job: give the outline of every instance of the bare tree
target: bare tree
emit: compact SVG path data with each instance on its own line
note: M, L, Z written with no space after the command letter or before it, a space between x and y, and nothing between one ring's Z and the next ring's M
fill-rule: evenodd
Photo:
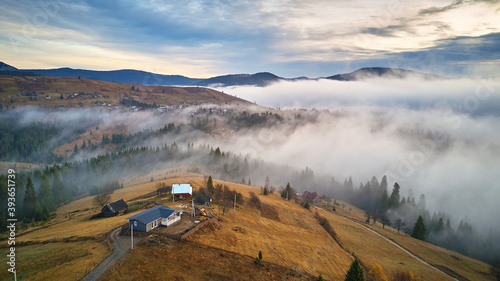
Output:
M110 200L110 198L111 198L109 194L99 194L95 196L93 200L94 205L96 205L98 207L102 207L106 205Z

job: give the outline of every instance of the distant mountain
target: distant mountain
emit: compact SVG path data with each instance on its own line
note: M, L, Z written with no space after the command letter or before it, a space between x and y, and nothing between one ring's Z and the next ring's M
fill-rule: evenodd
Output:
M380 78L403 79L412 77L429 80L436 79L444 79L444 77L437 75L408 70L397 68L371 67L362 68L353 72L345 74L339 74L327 77L326 79L341 81L354 81L372 78Z
M263 87L275 82L277 82L285 79L268 72L260 72L262 73L250 74L241 74L227 75L214 77L200 81L195 85L202 86L218 85L225 86L251 85Z
M14 67L9 65L2 62L0 62L0 71L17 71L18 69Z
M7 64L0 62L0 74L6 75L25 76L33 76L37 75L59 77L77 77L112 82L132 84L147 85L182 86L255 86L264 87L276 82L283 81L299 81L323 79L321 78L309 78L304 76L293 78L284 78L268 72L263 72L252 74L235 74L219 76L206 79L192 78L179 75L163 75L144 71L127 69L125 70L101 71L68 68L48 69L29 69L21 70ZM368 67L359 69L353 72L344 74L338 74L322 78L340 81L354 81L380 77L394 79L403 79L413 77L429 80L438 79L445 79L445 77L432 74L425 73L397 68L373 67Z
M43 76L62 77L77 77L100 80L104 81L122 83L146 85L177 85L182 86L193 85L203 79L199 79L191 78L179 75L164 75L136 70L125 70L99 71L78 69L66 68L60 68L56 69L41 69L21 70L32 72Z
M0 75L20 76L37 76L37 74L30 72L26 72L18 69L14 67L9 65L2 62L0 62Z

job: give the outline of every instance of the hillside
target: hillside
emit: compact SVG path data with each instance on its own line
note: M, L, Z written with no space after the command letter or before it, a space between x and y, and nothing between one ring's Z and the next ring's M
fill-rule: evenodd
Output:
M105 276L102 280L123 280L123 275L133 279L144 278L146 273L149 279L160 278L158 267L175 275L178 280L200 280L209 273L209 280L233 279L236 272L241 280L252 280L252 276L263 276L261 280L275 280L291 274L299 280L309 280L310 276L322 275L326 280L342 280L355 254L367 269L378 263L389 277L399 270L411 270L419 280L454 280L447 275L422 263L381 236L387 237L427 262L457 276L459 280L494 280L488 265L461 255L404 235L398 235L394 229L357 222L364 212L348 204L346 210L327 211L332 205L325 204L307 210L298 204L286 201L275 194L263 197L264 208L262 212L250 200L250 192L259 193L260 188L216 180L214 184L225 184L243 194L246 203L238 206L234 215L232 209L220 216L219 222L211 227L205 228L189 238L187 244L154 238L155 230L149 242L137 246ZM99 210L92 205L92 197L85 197L58 208L54 219L47 224L36 229L26 229L18 234L19 252L34 255L47 252L48 258L37 262L37 270L23 276L41 276L33 280L41 280L49 274L60 274L75 269L65 280L79 279L105 257L106 249L101 246L107 233L126 222L125 218L141 211L137 210L123 216L90 220L88 219ZM161 181L168 185L181 182L191 183L194 188L201 188L205 184L202 175L185 173L177 170L159 170L143 176L124 179L125 187L114 192L111 200L122 198L130 204L148 198L143 195L151 194L150 202L157 201L175 208L182 208L181 203L155 197L156 184ZM315 216L316 210L329 221L336 233L336 240L321 226ZM264 268L259 268L252 262L260 250L263 254ZM19 266L27 272L28 262L20 257ZM81 253L67 252L72 245L80 247ZM218 207L214 204L213 211L219 213ZM51 264L62 263L56 269ZM149 182L152 177L159 180ZM0 278L5 277L5 273L1 273ZM375 230L379 235L367 228Z
M97 80L72 77L47 77L43 76L31 77L23 77L0 75L0 103L3 108L15 106L37 106L45 108L61 108L101 106L103 103L118 106L123 98L131 98L139 102L151 105L155 103L160 106L209 103L216 104L250 104L246 101L214 90L201 87L146 86L109 82Z
M362 68L350 73L342 74L338 74L331 76L325 78L327 79L341 81L356 81L365 79L376 78L398 79L415 78L430 80L435 79L444 79L444 77L432 74L425 73L397 68L373 67L369 67L365 68Z

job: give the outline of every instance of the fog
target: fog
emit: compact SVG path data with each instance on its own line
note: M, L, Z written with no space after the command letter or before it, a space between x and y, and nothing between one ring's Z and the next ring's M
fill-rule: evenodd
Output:
M323 80L315 81L285 82L265 87L241 87L223 88L226 92L262 105L281 109L294 114L293 108L322 109L315 122L297 127L291 125L251 132L246 135L239 135L223 144L231 150L261 156L267 160L302 168L309 165L316 173L331 174L341 181L351 175L356 183L365 182L375 175L379 178L387 174L390 188L396 180L401 186L402 195L407 196L411 188L416 197L425 192L428 207L431 212L443 211L453 214L455 221L468 217L475 228L486 231L491 227L500 229L500 222L495 218L500 210L497 201L500 196L500 184L498 180L498 171L500 167L500 81L464 79L455 79L434 81L373 79L368 81L346 82Z
M224 92L254 101L259 105L235 109L228 105L224 108L250 112L269 111L281 115L284 119L271 126L259 126L228 130L224 115L209 115L210 121L216 120L223 132L209 134L198 130L182 130L175 134L155 135L129 145L136 146L161 146L175 142L184 150L190 141L197 146L208 145L251 159L260 159L268 163L255 172L244 177L256 184L263 184L265 177L269 176L274 187L284 186L289 179L307 167L311 168L316 176L326 179L333 177L339 182L351 176L355 187L375 176L380 179L387 174L390 190L395 181L400 184L402 196L414 195L417 199L423 192L427 199L427 207L431 213L441 211L451 214L454 228L462 218L467 218L476 230L486 234L490 229L500 229L500 221L495 218L499 211L500 185L497 179L500 166L500 81L461 79L437 81L379 79L356 82L343 82L323 80L278 83L267 87L239 87L223 88ZM63 111L50 111L26 107L8 111L16 115L21 124L44 121L53 123L62 129L62 136L70 136L75 129L86 129L98 125L101 129L134 134L146 130L157 130L169 123L185 125L197 118L195 112L199 108L191 107L160 113L155 111L125 112L94 109L74 109ZM208 155L207 150L200 150L200 157L190 153L188 158L164 164L141 159L136 163L144 174L149 169L173 167L177 164L203 163ZM331 187L322 180L313 188L322 195ZM82 160L107 151L81 153L75 158L66 160ZM117 166L114 173L108 175L109 179L120 178L122 166ZM311 187L304 186L292 186L299 192ZM60 140L61 136L54 136L53 144Z

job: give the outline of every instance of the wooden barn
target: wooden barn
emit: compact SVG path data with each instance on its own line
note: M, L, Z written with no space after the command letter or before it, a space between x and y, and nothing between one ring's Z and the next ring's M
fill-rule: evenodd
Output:
M101 209L101 213L102 217L111 217L119 215L125 213L128 207L127 203L122 199L118 200L108 204Z
M201 197L197 196L199 197L195 197L194 202L195 205L201 205L210 206L212 199L207 197Z
M129 229L132 225L134 231L148 232L156 228L161 225L168 227L180 221L181 220L182 210L174 209L161 205L163 206L156 206L128 218L129 222Z
M169 195L171 193L172 187L168 186L164 187L157 189L157 196L160 196L158 197Z
M173 184L172 187L172 193L174 197L175 200L190 200L192 196L192 188L190 184Z

